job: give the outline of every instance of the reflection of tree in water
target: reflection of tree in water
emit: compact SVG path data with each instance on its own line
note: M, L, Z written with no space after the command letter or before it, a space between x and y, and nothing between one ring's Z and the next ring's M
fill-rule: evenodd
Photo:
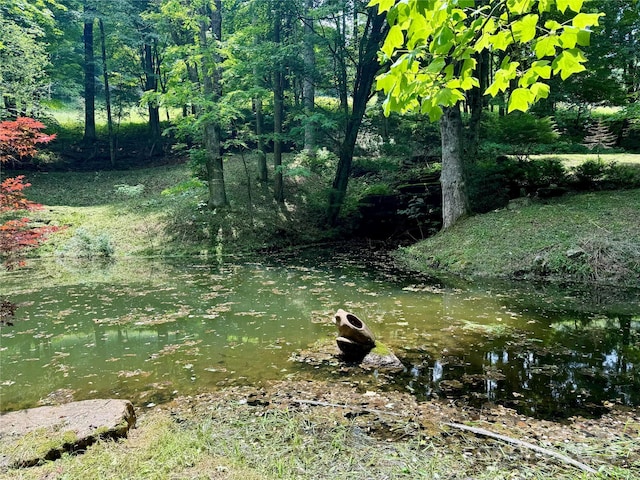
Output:
M499 403L529 415L545 418L561 418L578 414L591 415L602 413L604 402L608 401L631 405L640 404L640 380L637 376L640 354L639 332L632 316L619 316L615 318L596 317L554 325L545 341L517 336L490 340L471 351L458 352L436 359L420 359L409 371L411 389L434 395L465 399L477 405L487 401Z

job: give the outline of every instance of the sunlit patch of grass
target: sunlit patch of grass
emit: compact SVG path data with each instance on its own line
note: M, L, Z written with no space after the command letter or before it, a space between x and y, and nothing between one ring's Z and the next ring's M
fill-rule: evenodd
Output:
M567 168L578 166L588 160L601 160L605 163L609 163L614 162L619 164L640 165L640 154L620 153L591 153L589 154L560 154L538 155L532 155L531 158L555 158L560 159Z

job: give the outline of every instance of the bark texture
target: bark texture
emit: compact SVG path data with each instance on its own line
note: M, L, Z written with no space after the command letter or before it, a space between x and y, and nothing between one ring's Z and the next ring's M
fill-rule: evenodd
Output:
M442 149L442 164L441 179L442 195L443 229L451 227L458 220L469 213L469 205L465 181L464 165L462 153L462 123L460 107L456 105L445 109L440 122Z

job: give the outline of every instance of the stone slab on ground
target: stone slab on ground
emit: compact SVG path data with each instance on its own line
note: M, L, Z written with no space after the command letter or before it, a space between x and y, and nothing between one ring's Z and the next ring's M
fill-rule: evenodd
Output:
M67 451L76 451L84 448L102 437L123 437L135 424L136 418L133 406L130 401L117 399L97 399L69 403L55 406L47 406L0 414L0 468L12 468L36 465L44 461L59 458L61 454Z

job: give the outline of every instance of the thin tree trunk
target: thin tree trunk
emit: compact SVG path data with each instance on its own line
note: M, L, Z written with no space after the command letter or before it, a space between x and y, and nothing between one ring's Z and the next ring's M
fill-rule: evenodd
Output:
M386 35L388 24L384 15L376 15L373 10L369 10L366 26L359 44L359 61L356 69L355 82L352 97L353 107L347 118L345 126L345 136L340 147L338 164L329 200L327 218L329 225L335 225L345 199L357 137L366 109L367 102L371 98L374 79L379 69L379 64L377 58L377 53Z
M315 93L314 73L315 71L315 56L313 36L313 17L310 15L313 9L314 0L305 0L305 5L306 15L304 29L304 54L303 58L304 64L303 93L303 102L306 119L304 137L304 149L308 155L313 155L315 150L315 127L314 122L310 119L314 113Z
M255 109L256 125L257 147L258 167L260 183L268 183L268 176L267 159L264 138L264 120L262 98L258 95L254 100Z
M144 87L145 91L151 91L157 93L159 84L158 77L156 73L157 69L155 62L156 57L153 50L158 46L152 44L147 40L142 49L142 60L145 78ZM156 141L161 137L160 126L160 113L158 104L155 100L148 102L148 120L149 134L152 141Z
M115 138L113 130L113 125L110 93L107 62L106 49L106 38L103 20L100 17L99 21L99 25L101 41L102 65L105 94L105 99L107 115L108 137L109 141L110 161L112 166L115 166L116 162L116 157Z
M478 150L480 130L480 122L482 117L482 113L485 105L484 92L488 85L488 72L489 52L485 51L476 55L476 59L478 64L478 74L479 86L470 91L468 104L470 112L466 150L469 158L476 158Z
M88 144L94 143L96 139L95 110L95 69L94 46L94 37L93 33L94 23L94 13L92 8L88 6L85 1L84 8L84 16L85 14L83 35L84 45L84 89L85 117L84 134L83 141Z
M228 205L224 177L220 127L217 121L208 121L203 129L204 139L204 146L206 153L206 170L209 195L208 205L210 209ZM209 98L214 102L219 101L221 96L221 72L220 68L221 58L216 52L213 56L212 72L205 64L207 55L211 55L207 50L208 43L206 22L201 22L200 29L200 39L203 50L203 83L205 96ZM222 30L221 0L215 0L214 9L211 13L211 32L214 40L221 41Z
M284 190L282 166L282 145L283 123L283 97L284 95L283 74L281 70L281 66L276 66L274 77L274 86L273 90L274 98L274 167L275 171L274 178L274 197L277 202L284 203ZM279 7L276 10L274 18L274 42L277 46L281 41L281 17Z
M257 155L258 177L260 182L264 185L266 185L268 181L268 174L267 159L264 136L264 125L263 102L261 94L260 92L254 97L253 101L255 116L255 129L257 140ZM253 71L255 87L257 88L261 88L263 83L256 65L254 65ZM260 39L256 36L254 40L254 44L257 48ZM254 26L257 22L257 16L254 16L252 22Z
M462 121L459 103L453 107L445 108L440 121L440 125L442 148L442 165L441 178L442 196L443 230L451 227L458 220L469 213L469 204L466 189L464 167L462 155Z

